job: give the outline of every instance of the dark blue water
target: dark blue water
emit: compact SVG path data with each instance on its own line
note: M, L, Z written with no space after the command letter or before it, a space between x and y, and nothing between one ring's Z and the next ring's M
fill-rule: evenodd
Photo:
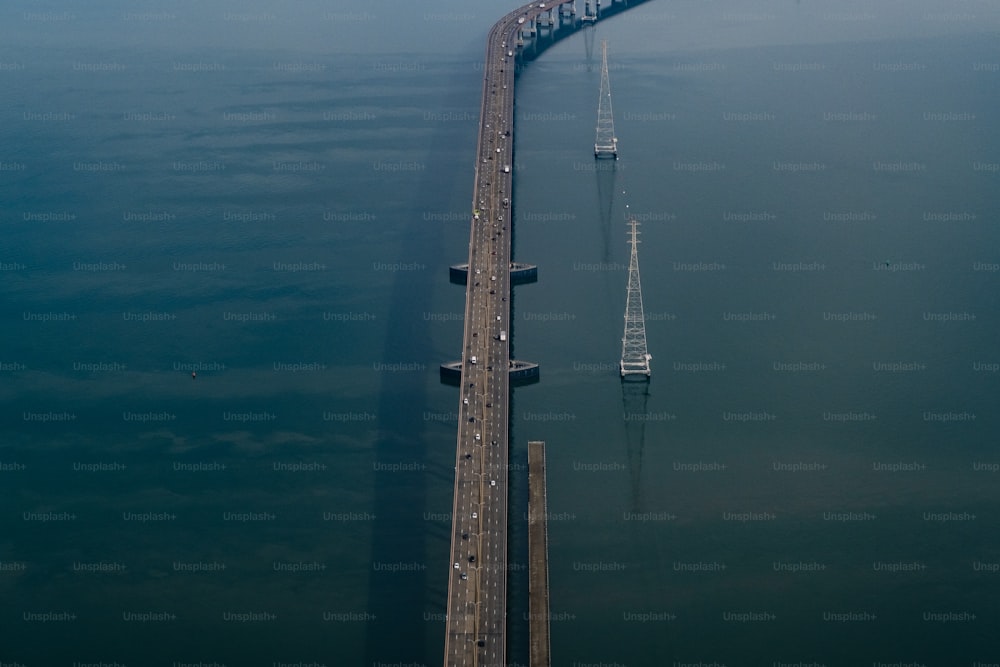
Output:
M992 632L998 615L997 346L998 15L989 3L923 3L918 9L654 1L558 43L523 69L517 83L514 256L539 265L539 282L514 292L513 356L542 363L542 382L512 395L512 517L524 518L526 441L548 442L553 662L582 665L966 664L1000 662ZM7 101L0 130L0 292L0 663L440 665L457 412L455 391L438 380L437 363L455 358L461 340L462 288L448 282L447 265L464 259L485 31L505 8L350 6L75 7L58 2L5 8L0 74ZM623 387L617 374L628 259L625 211L643 221L640 254L652 381ZM608 39L620 161L596 169L592 154L602 39ZM520 520L511 530L511 659L526 664L525 530Z

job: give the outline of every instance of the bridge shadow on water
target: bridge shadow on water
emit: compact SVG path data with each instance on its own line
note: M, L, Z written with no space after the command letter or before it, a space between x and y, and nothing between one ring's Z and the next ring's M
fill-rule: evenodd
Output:
M437 664L443 660L445 622L438 616L446 611L448 530L438 530L437 522L424 520L431 485L448 484L429 462L437 457L432 448L443 447L454 455L456 436L433 441L424 412L429 405L429 375L438 376L441 359L433 358L435 346L430 323L421 314L435 311L434 291L448 288L448 265L468 258L439 255L428 262L427 278L417 280L406 272L396 272L388 302L392 320L386 329L383 362L412 361L424 364L424 372L386 372L380 382L377 411L378 419L373 458L376 463L414 463L425 466L422 470L403 474L374 473L373 514L367 612L372 616L366 625L363 664ZM441 197L462 199L473 183L467 162L455 160L452 152L430 149L454 140L454 124L436 123L422 158L428 165L407 208L411 218L400 227L403 241L431 249L448 247L444 235L457 229L449 225L428 224L420 212L441 210ZM460 108L476 96L456 92L438 101L443 109ZM384 563L408 566L398 572L375 568ZM463 291L456 290L448 302L464 304ZM469 131L469 153L475 151L475 131ZM433 540L442 540L445 545L438 558ZM400 360L400 354L415 354L420 358ZM456 356L462 352L460 338L455 345ZM471 85L479 85L479 77L469 76Z

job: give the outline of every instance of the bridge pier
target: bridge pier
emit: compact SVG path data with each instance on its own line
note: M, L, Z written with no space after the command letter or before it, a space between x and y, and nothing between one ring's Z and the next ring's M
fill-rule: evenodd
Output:
M511 385L518 385L532 384L538 382L540 378L540 368L538 363L511 359L509 362L508 375ZM460 386L463 365L463 361L452 361L440 364L439 371L441 381L446 384Z
M550 617L548 568L547 499L545 464L545 441L528 441L528 482L529 486L528 517L529 604L530 667L550 667Z
M510 262L510 275L511 285L527 284L537 282L537 265L515 262ZM467 263L450 265L449 270L450 281L455 284L467 285L469 266Z

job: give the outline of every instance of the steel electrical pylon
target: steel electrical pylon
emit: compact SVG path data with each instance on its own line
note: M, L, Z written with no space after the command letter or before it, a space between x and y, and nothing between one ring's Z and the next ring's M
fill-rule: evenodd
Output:
M602 63L601 84L596 132L595 149L595 158L610 157L617 159L617 139L615 135L607 57L607 41L602 39Z
M631 253L629 268L624 333L622 340L622 354L620 364L621 376L643 374L648 377L651 373L649 362L651 358L647 350L645 325L637 251L639 222L633 218L629 220Z

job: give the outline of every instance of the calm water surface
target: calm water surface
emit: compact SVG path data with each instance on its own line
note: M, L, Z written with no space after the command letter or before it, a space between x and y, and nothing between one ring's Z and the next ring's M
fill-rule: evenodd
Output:
M518 78L514 173L515 257L539 265L539 282L513 294L512 354L542 364L542 383L514 390L512 402L511 663L526 664L526 441L547 441L553 657L562 665L974 664L1000 661L992 631L998 619L997 327L1000 17L991 3L816 7L808 3L657 2L562 40L527 66ZM225 3L171 9L102 3L89 10L56 2L6 8L0 75L8 99L1 126L0 387L0 662L11 663L437 665L442 659L457 404L454 389L438 382L437 364L455 357L461 343L463 290L447 281L447 265L465 258L484 34L503 10L448 2L415 10L384 1L360 8L305 3L295 9ZM625 214L642 220L640 254L652 380L623 386L617 373L628 261ZM592 154L602 39L607 39L621 160L595 164Z

